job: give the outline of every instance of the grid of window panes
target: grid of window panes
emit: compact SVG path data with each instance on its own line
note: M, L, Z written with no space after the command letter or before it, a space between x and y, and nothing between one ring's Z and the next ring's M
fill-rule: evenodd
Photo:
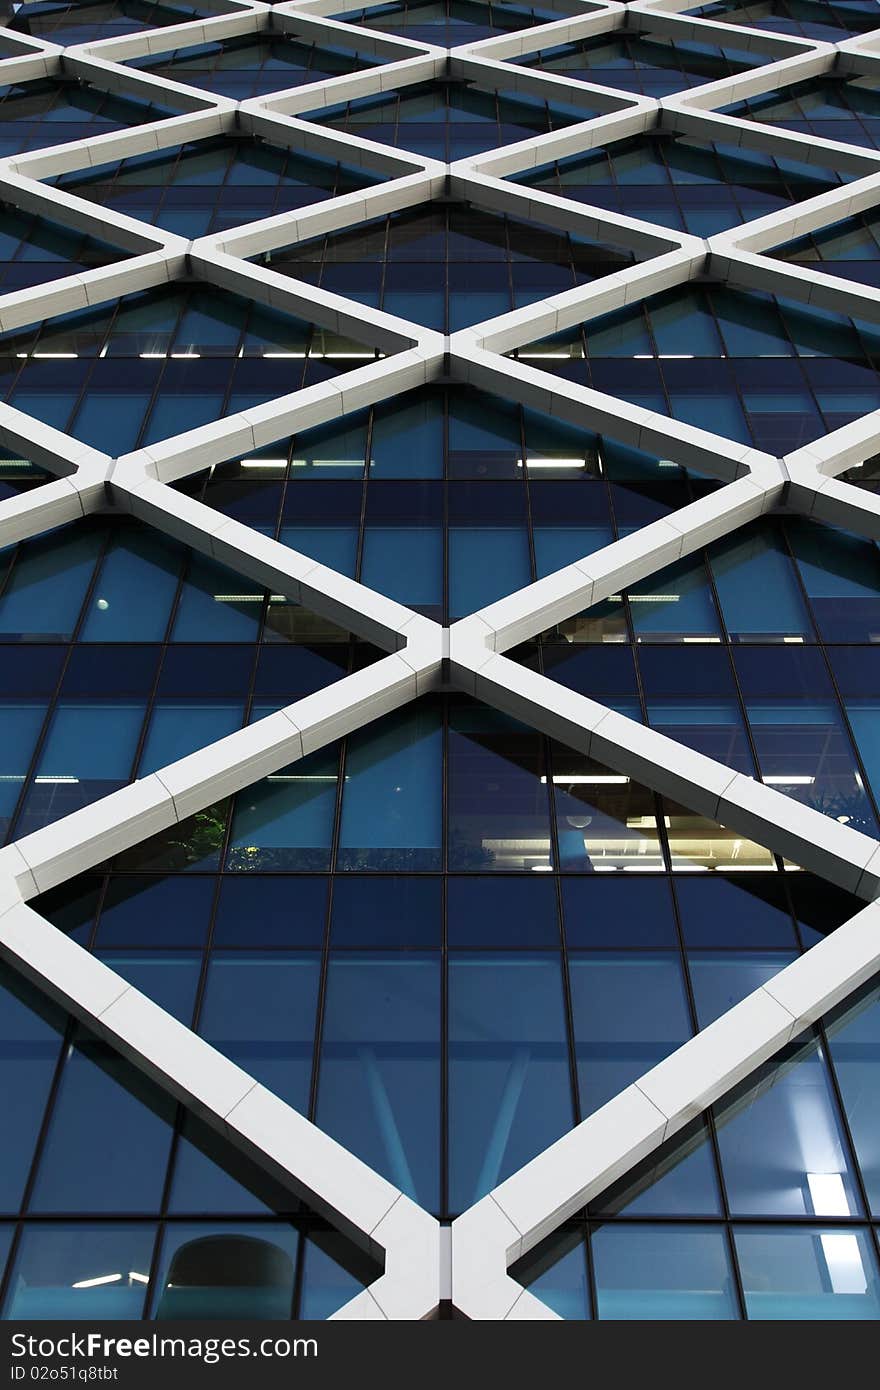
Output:
M508 61L575 80L656 98L740 73L761 63L761 56L737 49L735 41L722 47L715 43L670 38L664 34L616 32L546 48L537 53Z
M705 237L823 193L847 180L847 173L774 155L767 151L686 136L654 132L629 138L510 176L514 183Z
M875 324L756 291L742 291L719 285L692 285L676 288L548 338L524 345L511 355L532 366L762 449L779 457L880 407L880 341Z
M382 61L373 55L333 44L332 38L318 44L308 37L273 32L207 42L126 60L129 66L147 71L157 77L199 88L238 101L242 101L371 67Z
M880 986L875 978L852 1000L790 1043L785 1051L596 1201L585 1215L548 1239L513 1271L564 1318L637 1319L877 1320L880 1316L880 1268L876 1252L880 1227L868 1224L878 1213L877 1089L880 1072ZM702 1027L767 979L777 967L769 954L716 956L694 952L691 958L692 999Z
M235 730L259 714L324 687L382 655L365 643L353 644L345 631L133 520L103 518L74 524L0 553L0 681L4 735L0 764L0 822L4 839L21 837Z
M96 448L115 456L338 375L381 356L374 348L243 297L202 284L180 282L54 318L0 336L0 391L8 403Z
M876 77L860 76L827 76L796 84L784 90L765 93L723 108L725 114L852 145L877 148L880 135L880 83Z

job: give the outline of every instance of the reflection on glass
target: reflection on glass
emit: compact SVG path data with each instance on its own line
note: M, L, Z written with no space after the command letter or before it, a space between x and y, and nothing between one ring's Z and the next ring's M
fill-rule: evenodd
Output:
M317 1123L422 1205L434 1210L438 1206L440 1129L440 960L433 952L414 955L375 953L366 955L338 952L331 955L328 972L318 1096Z
M880 1316L880 1293L876 1257L866 1230L813 1227L781 1227L736 1230L734 1235L749 1319L761 1320L877 1320Z
M572 1124L573 1114L559 957L538 952L530 954L452 954L449 963L449 1068L450 1207L456 1212L465 1209L548 1145Z
M612 1320L729 1320L739 1316L729 1253L723 1230L706 1226L671 1227L631 1225L621 1226L605 1225L592 1232L591 1241L596 1284L597 1317Z
M328 868L338 776L338 746L332 746L290 765L240 793L236 799L226 867L239 871L293 870L320 870Z
M568 872L611 872L620 869L630 872L663 871L665 864L657 824L656 801L652 792L629 778L579 754L554 745L552 764L560 868Z
M442 817L441 779L442 733L437 707L423 704L349 737L339 843L339 867L348 870L430 870L440 868Z
M308 1108L320 960L316 953L287 953L266 951L256 954L241 952L214 952L210 961L198 1031L215 1047L261 1083L301 1112Z
M448 859L451 870L545 870L551 863L550 825L543 740L536 732L497 712L474 704L456 703L450 706L448 794Z
M582 1117L588 1116L685 1041L691 1034L686 995L677 953L662 954L601 952L573 953L570 957L571 1000Z
M142 1316L155 1236L155 1226L142 1223L57 1223L28 1226L24 1231L8 1289L4 1317L16 1320L105 1320L136 1319Z

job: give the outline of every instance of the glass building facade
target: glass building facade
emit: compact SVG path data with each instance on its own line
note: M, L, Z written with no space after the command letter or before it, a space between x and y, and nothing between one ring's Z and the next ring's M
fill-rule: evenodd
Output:
M637 15L593 4L399 0L320 15L166 0L30 0L0 9L0 1096L0 1317L9 1320L508 1316L647 1320L880 1320L880 956L836 981L836 952L878 890L871 857L880 851L880 349L880 60L848 43L876 28L876 6L857 0L733 0ZM655 1098L664 1063L697 1058L704 1033L809 972L827 960L828 984L772 1045L740 1028L719 1081L662 1108L663 1130L621 1152L599 1182L540 1179L516 1247L497 1250L499 1304L468 1290L468 1239L487 1200L506 1217L549 1154L588 1148L610 1106ZM384 1220L396 1203L435 1245L406 1244L411 1303L390 1287ZM423 1262L452 1241L462 1293ZM244 1117L251 1102L274 1106L280 1140Z

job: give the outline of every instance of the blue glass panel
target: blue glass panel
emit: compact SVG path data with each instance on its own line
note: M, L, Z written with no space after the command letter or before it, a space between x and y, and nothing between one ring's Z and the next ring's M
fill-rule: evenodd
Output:
M4 1312L5 1319L30 1320L94 1321L136 1319L142 1316L156 1229L151 1223L88 1223L78 1222L28 1226L23 1233L9 1287ZM118 1276L108 1283L99 1282L108 1275Z
M447 888L447 940L450 948L485 947L499 946L508 949L528 947L557 948L559 941L555 884L542 875L533 879L495 877L449 878Z
M320 959L316 954L287 954L269 951L256 955L242 952L214 953L208 971L205 994L199 1020L199 1033L222 1053L300 1112L308 1108Z
M45 538L27 543L18 554L11 578L0 600L0 632L6 638L20 639L67 640L72 635L100 547L100 533L82 528L75 528Z
M363 1287L374 1281L378 1273L363 1256L354 1251L335 1233L329 1232L306 1239L299 1316L304 1319L326 1319L359 1293Z
M526 528L502 527L453 527L449 529L449 599L450 615L454 618L470 613L528 584L531 576Z
M556 957L540 953L515 955L450 955L449 968L449 1090L450 1206L456 1212L468 1207L570 1128L573 1116L560 965Z
M213 883L206 878L120 876L112 879L106 893L102 907L96 942L102 948L129 947L149 947L156 948L200 946L206 939L214 890Z
M83 1038L67 1058L43 1151L31 1204L35 1212L152 1213L159 1209L172 1133L174 1102L141 1077L106 1044ZM95 1143L96 1136L104 1136L104 1142Z
M433 609L442 603L443 535L441 527L416 525L386 526L368 524L365 530L361 575L361 582L397 601L419 609Z
M450 707L448 793L448 859L450 870L529 870L533 864L549 865L551 845L543 740L531 730L497 712L473 705L454 705Z
M880 1294L876 1256L868 1233L862 1229L846 1230L816 1226L803 1228L773 1227L735 1230L735 1243L749 1319L759 1320L877 1320L880 1316Z
M765 983L794 959L796 953L753 951L746 950L744 945L738 950L722 953L699 951L689 955L689 966L699 1027L703 1029ZM736 940L732 938L726 945L736 946ZM684 886L679 879L676 887L678 891Z
M263 597L263 592L259 586L218 565L194 556L182 589L172 637L177 642L194 641L255 641Z
M443 414L441 397L424 394L411 405L394 404L377 407L374 415L370 476L377 478L440 478L443 472Z
M177 585L181 557L179 551L161 537L152 533L122 532L116 538L101 567L80 636L82 641L162 641Z
M5 1131L0 1160L0 1211L17 1212L33 1156L35 1143L59 1054L64 1020L61 1014L13 976L4 967L0 976L0 1077L6 1117Z
M36 770L35 780L28 793L22 826L28 830L35 829L118 789L130 780L134 757L144 717L144 705L120 700L114 703L63 702L56 706Z
M350 870L389 869L439 869L442 822L441 787L442 738L438 712L432 705L408 709L378 727L351 735L348 749L339 841L339 867Z
M791 915L780 886L768 875L738 875L730 878L718 875L706 879L681 877L676 880L675 887L685 944L690 948L735 947L741 950L753 947L774 947L795 950L797 945ZM701 1000L701 1007L716 1013L720 1005L708 1006L705 996ZM749 992L749 986L744 982L744 993Z
M609 947L676 948L678 943L669 881L663 878L642 878L610 879L593 877L589 879L563 879L562 886L566 937L569 948Z
M880 627L880 555L872 542L846 534L827 526L819 527L800 520L786 525L797 559L799 568L822 638L829 642L874 642Z
M629 589L630 608L637 641L677 640L682 635L715 636L719 630L719 623L704 564L701 560L685 560L665 569Z
M4 701L0 705L0 728L3 736L0 742L0 833L5 839L22 788L45 716L45 701L22 704L14 704Z
M95 952L105 964L176 1019L187 1026L191 1025L201 963L200 955L193 952L175 951L171 954L152 951L147 954L128 952L121 954L99 951Z
M677 953L657 954L598 952L588 954L577 952L570 955L569 964L573 1026L582 1116L592 1113L690 1037L691 1029L684 983Z
M811 625L798 589L792 563L785 553L779 535L765 526L736 532L729 539L716 543L709 552L718 595L727 628L734 640L765 640L787 635L811 636Z
M733 1215L755 1216L834 1217L860 1214L860 1204L851 1172L846 1143L819 1044L808 1036L801 1043L790 1045L776 1062L763 1065L716 1110L717 1133L730 1210Z
M236 875L223 879L218 905L213 936L213 946L271 946L279 948L321 947L324 938L327 897L327 881L324 877L301 876L292 882L287 877Z
M849 698L844 701L846 711L860 757L876 800L880 795L880 704L875 700L860 698Z
M616 1320L727 1320L739 1317L729 1251L723 1230L707 1227L605 1226L591 1233L598 1318Z
M422 1205L437 1210L439 1195L440 1086L440 959L433 955L406 956L375 953L365 956L350 954L331 956L328 972L316 1122Z
M229 844L227 867L236 870L320 870L328 868L338 776L338 751L331 748L295 763L239 794L236 799Z
M721 1202L715 1162L705 1123L700 1119L685 1128L600 1196L590 1207L591 1214L597 1216L624 1213L629 1217L653 1218L670 1216L705 1217L721 1214Z

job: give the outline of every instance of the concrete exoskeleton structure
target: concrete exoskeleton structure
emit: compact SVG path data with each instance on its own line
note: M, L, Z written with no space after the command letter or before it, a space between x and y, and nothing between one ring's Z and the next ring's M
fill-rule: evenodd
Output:
M699 276L766 291L873 321L880 319L880 292L768 258L765 252L880 202L880 154L720 115L718 107L829 72L880 73L878 38L824 45L691 18L682 0L583 5L550 24L446 51L329 20L362 1L312 0L277 6L228 0L204 20L66 50L7 34L22 54L0 61L2 84L64 72L104 90L174 100L180 115L0 162L2 200L99 235L125 250L125 261L0 299L0 332L188 276L238 293L367 344L363 364L341 376L119 458L110 458L8 406L0 407L2 439L55 474L56 481L0 506L0 544L7 545L100 510L126 512L387 650L385 659L10 845L0 853L0 955L294 1192L385 1263L383 1277L334 1316L341 1318L418 1319L435 1316L442 1299L470 1319L555 1318L553 1312L509 1277L508 1266L880 969L880 843L514 662L504 652L780 505L879 538L880 501L837 476L880 449L880 411L782 459L565 381L505 353ZM688 1042L457 1219L449 1229L32 910L28 900L426 692L442 688L462 689L858 894L868 904L852 920ZM664 455L725 481L715 493L446 628L171 489L169 483L427 382L443 374L495 392L573 424ZM407 321L291 280L246 258L430 200L442 191L483 207L628 246L641 258L632 268L444 338ZM505 175L658 128L845 169L850 181L828 193L705 241L515 185ZM235 130L382 174L385 182L315 206L191 242L94 205L42 182L55 175ZM600 112L562 130L448 166L332 131L297 116L323 106L430 79L444 72ZM749 72L656 101L515 67L516 59L539 48L621 29L735 42L762 60ZM241 104L124 66L131 59L212 39L283 31L372 52L383 65Z

